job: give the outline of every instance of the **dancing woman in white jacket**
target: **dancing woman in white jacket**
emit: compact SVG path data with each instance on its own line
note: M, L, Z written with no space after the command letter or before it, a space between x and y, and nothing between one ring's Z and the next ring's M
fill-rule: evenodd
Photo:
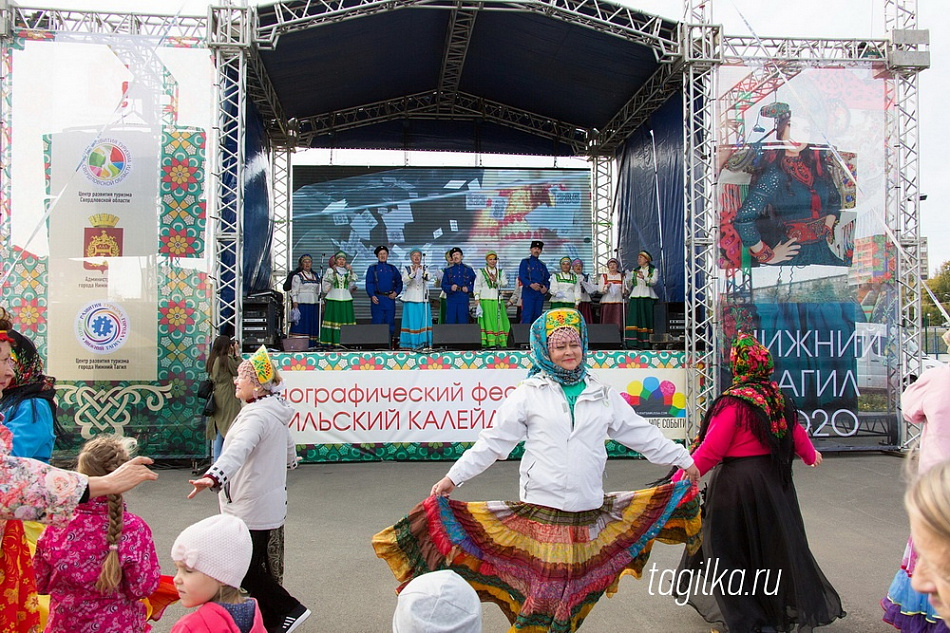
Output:
M607 456L604 442L609 436L657 463L678 465L691 480L700 476L685 448L667 440L657 428L639 416L615 389L597 380L587 369L587 326L576 309L557 309L543 313L531 326L532 371L498 409L495 421L432 488L431 495L399 523L373 537L377 555L387 560L400 582L434 569L451 568L468 581L483 599L498 603L516 629L574 631L604 592L615 588L625 569L638 574L646 562L653 540L692 543L699 529L698 505L678 506L691 489L684 483L635 492L603 493L603 474ZM523 440L525 445L520 470L519 502L460 502L447 499L450 492L508 455Z

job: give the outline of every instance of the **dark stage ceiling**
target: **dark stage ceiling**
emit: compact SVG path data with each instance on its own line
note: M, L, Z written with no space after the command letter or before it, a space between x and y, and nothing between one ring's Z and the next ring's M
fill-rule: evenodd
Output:
M658 107L681 89L679 23L606 2L397 1L377 2L354 0L331 3L302 0L258 6L254 33L255 51L249 69L249 92L272 135L290 145L313 147L431 150L552 155L611 153Z

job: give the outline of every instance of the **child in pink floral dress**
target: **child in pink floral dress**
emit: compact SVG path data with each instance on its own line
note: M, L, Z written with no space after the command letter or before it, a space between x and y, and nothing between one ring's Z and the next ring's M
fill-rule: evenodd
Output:
M141 518L125 511L121 495L109 495L78 504L75 516L66 527L49 527L38 541L34 562L38 592L52 596L46 633L73 633L79 631L96 631L100 633L143 633L146 629L146 607L139 601L156 590L160 577L160 569L150 529ZM123 439L109 435L101 435L86 443L79 456L78 471L89 476L104 476L130 459Z

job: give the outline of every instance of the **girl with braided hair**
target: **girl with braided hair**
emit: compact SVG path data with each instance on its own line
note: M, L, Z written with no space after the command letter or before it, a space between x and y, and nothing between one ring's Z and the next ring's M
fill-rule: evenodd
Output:
M824 575L810 551L792 477L792 463L796 455L808 466L819 466L822 458L799 423L795 406L772 379L774 364L769 350L749 334L740 332L730 351L733 384L714 401L706 413L691 454L701 474L713 471L705 498L701 548L694 553L685 553L676 574L678 603L685 598L708 622L725 624L730 633L808 631L845 616L839 596ZM741 576L748 584L738 588L732 582ZM767 573L762 583L760 573Z
M136 633L146 631L146 607L139 601L153 593L159 584L160 568L150 528L139 516L126 512L121 494L109 494L78 505L74 517L66 527L49 527L39 539L34 562L38 593L51 595L50 612L45 632L67 633L77 631L96 631L102 633ZM79 456L77 471L90 477L105 476L129 461L134 440L111 435L100 435L85 444Z

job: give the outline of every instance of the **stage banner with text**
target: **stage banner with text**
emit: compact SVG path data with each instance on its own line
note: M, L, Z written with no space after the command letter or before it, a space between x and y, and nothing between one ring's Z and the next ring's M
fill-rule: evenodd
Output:
M526 376L530 361L525 352L445 352L434 355L341 353L310 362L311 355L279 355L275 358L282 369L285 385L284 395L297 411L290 425L296 444L308 446L343 445L467 444L475 441L480 431L496 424L499 406ZM686 439L685 394L686 372L680 365L650 366L649 354L633 356L621 352L599 353L592 372L598 379L620 391L632 409L662 430L669 439Z

